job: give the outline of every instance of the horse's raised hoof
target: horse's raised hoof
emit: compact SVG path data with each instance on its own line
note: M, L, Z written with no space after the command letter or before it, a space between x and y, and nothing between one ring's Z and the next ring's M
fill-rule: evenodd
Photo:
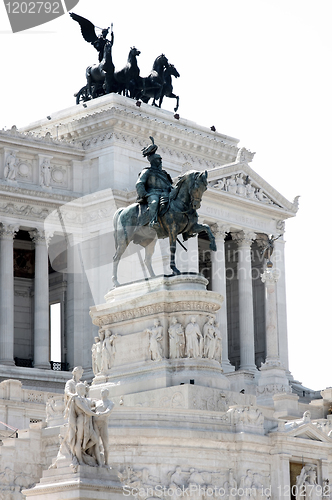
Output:
M215 241L211 241L210 244L210 249L213 251L217 251L217 247Z
M113 287L115 288L121 285L120 284L118 281L118 280L113 277L112 276Z
M181 273L175 266L171 266L171 269L173 273L173 275L180 275Z

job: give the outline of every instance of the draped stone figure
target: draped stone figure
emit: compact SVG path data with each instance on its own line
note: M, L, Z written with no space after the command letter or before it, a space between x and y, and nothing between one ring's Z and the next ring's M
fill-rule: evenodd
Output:
M105 388L101 390L101 400L97 401L95 408L96 408L97 416L93 416L94 427L96 431L98 438L100 438L103 447L104 453L104 458L105 466L109 466L109 454L108 431L108 418L110 413L114 408L114 403L108 399L109 393L108 389ZM95 446L99 447L98 441Z
M4 176L5 180L14 180L16 179L17 161L15 153L12 152L7 156L5 165L4 170Z
M196 358L201 357L202 345L202 340L203 340L199 325L196 322L196 318L192 316L190 321L186 327L185 331L186 341L186 356L189 358Z
M151 360L156 361L160 361L162 358L162 350L161 343L160 343L163 338L163 328L160 324L160 322L157 318L154 322L154 327L150 329L147 329L146 332L149 333L150 338L149 339L149 346L151 358Z
M185 338L183 326L179 323L175 317L172 317L170 326L168 330L169 336L169 357L172 359L183 358L185 353Z
M203 328L204 344L204 348L203 353L205 358L212 359L214 358L216 346L216 339L215 332L214 319L211 315L205 324Z
M117 334L112 334L111 330L106 328L105 332L105 336L102 347L102 371L106 371L110 369L113 365L116 351L115 343L117 336Z

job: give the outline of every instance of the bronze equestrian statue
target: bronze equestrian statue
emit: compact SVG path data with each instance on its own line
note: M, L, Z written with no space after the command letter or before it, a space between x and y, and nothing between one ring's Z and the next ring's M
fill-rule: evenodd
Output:
M175 264L175 258L177 235L182 234L184 241L202 232L207 232L210 243L210 249L216 251L215 238L208 224L199 224L197 211L200 207L202 196L207 188L207 172L189 171L179 177L174 187L170 177L162 168L162 158L156 153L157 147L151 137L152 145L143 149L143 156L148 158L151 166L142 171L136 184L138 195L138 201L128 207L118 209L113 218L115 243L116 250L113 260L113 283L115 287L119 285L117 274L119 262L124 252L131 241L145 247L145 264L151 276L155 276L151 262L154 249L157 239L169 238L170 246L170 267L174 275L180 273Z

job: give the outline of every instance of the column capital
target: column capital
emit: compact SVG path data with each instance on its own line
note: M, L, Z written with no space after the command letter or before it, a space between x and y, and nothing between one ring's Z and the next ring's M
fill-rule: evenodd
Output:
M233 232L231 233L232 237L233 240L237 242L239 246L251 246L252 242L256 239L256 233L252 231L242 230L243 231Z
M1 223L0 232L0 236L3 238L9 239L13 239L19 229L19 225L17 224L13 224Z
M220 238L224 239L226 235L226 234L230 232L230 225L219 223L218 222L216 223L210 224L210 227L213 234L216 238Z
M46 232L43 230L35 229L30 231L29 230L29 234L34 243L41 243L46 242L47 238Z
M276 270L271 270L265 269L263 273L261 275L261 281L267 285L272 285L276 284L279 278L279 272L275 269Z

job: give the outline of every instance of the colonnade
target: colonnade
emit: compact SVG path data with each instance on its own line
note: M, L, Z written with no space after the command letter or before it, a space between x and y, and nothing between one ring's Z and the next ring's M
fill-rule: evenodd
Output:
M45 231L36 228L29 233L35 245L35 269L34 292L34 368L50 369L49 356L49 289L48 266L48 252ZM0 364L11 365L15 365L14 358L14 275L13 246L14 238L19 229L19 224L2 223L0 229Z
M237 243L238 269L239 305L240 363L240 370L252 372L256 372L255 355L254 317L251 259L251 246L257 235L252 231L243 230L235 232L231 232L232 240ZM270 274L265 272L261 278L265 286L266 336L266 360L277 364L281 364L288 370L287 338L284 281L283 273L284 269L283 254L283 245L279 242L278 267L281 282L278 289L278 276L276 272ZM223 307L216 313L222 335L222 366L225 373L235 371L230 362L228 356L227 298L226 293L226 272L225 237L230 231L230 227L224 224L213 224L213 230L217 246L217 252L211 252L212 268L212 289L224 297ZM285 341L287 346L283 348ZM279 308L279 297L281 302Z
M233 241L237 242L238 265L240 357L240 370L256 372L255 352L253 298L251 267L251 246L256 237L255 232L243 230L231 233ZM34 368L50 369L49 356L49 293L47 237L44 230L34 229L28 232L35 246L34 314ZM19 228L18 224L2 223L0 229L0 364L14 365L14 283L13 240ZM266 290L266 301L265 308L267 313L266 330L266 338L267 360L281 360L283 366L288 369L287 348L282 347L287 339L284 284L282 276L280 284L274 275L272 281L269 276L263 278ZM216 320L222 333L222 366L225 373L235 371L228 358L226 276L225 239L231 228L224 224L213 224L214 231L218 252L211 252L212 268L212 289L224 296L224 304L217 314ZM76 271L68 282L67 309L67 316L72 316L71 321L74 331L69 336L72 340L69 346L77 354L71 362L81 362L83 345L76 336L83 330L83 296L78 302L77 293L83 295L83 283L73 279ZM69 252L68 258L74 268L78 261L73 252ZM277 266L283 270L283 259ZM279 243L279 248L283 251L283 243Z

